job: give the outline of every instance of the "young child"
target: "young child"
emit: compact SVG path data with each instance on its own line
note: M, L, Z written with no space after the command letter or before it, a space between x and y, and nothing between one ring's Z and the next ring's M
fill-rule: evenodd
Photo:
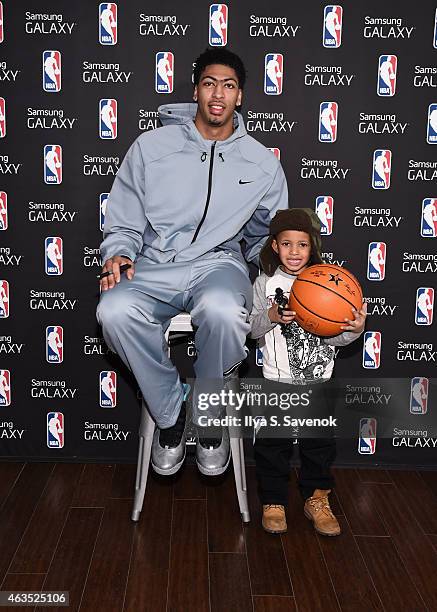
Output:
M263 354L263 374L265 378L276 382L275 389L280 384L315 384L313 398L320 396L326 403L326 384L319 384L330 379L334 365L334 347L348 345L363 333L367 312L365 303L359 311L352 309L352 319L345 319L344 332L335 337L321 338L302 329L294 320L295 312L284 310L275 302L275 297L282 292L287 299L296 276L311 264L322 263L321 254L320 222L315 212L308 208L296 208L277 212L270 225L270 236L260 254L260 261L264 272L255 280L253 308L250 317L252 338L259 339ZM335 457L335 441L334 437L312 438L303 437L298 440L301 465L299 476L299 488L305 501L304 513L313 523L317 533L331 536L340 534L340 527L330 508L328 497L334 483L329 469ZM285 510L288 496L289 464L293 447L290 438L282 439L263 437L260 432L256 439L254 449L260 501L263 505L262 526L270 533L284 533L287 529Z

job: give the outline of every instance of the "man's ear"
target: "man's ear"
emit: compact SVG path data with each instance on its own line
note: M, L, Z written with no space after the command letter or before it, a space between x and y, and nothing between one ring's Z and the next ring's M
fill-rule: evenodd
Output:
M243 92L240 88L236 103L236 106L241 106L242 102Z
M196 103L197 101L197 84L194 89L193 95L193 99Z

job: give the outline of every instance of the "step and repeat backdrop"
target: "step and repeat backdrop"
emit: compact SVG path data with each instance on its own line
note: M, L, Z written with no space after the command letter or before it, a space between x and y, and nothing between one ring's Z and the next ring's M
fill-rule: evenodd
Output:
M138 439L139 399L136 384L117 358L109 354L94 316L100 290L96 277L102 267L99 252L108 194L127 149L140 133L159 128L157 108L160 104L192 100L192 70L195 57L208 46L226 46L243 57L248 75L242 110L248 132L279 156L288 180L291 205L315 208L322 221L324 260L350 268L362 284L369 311L367 331L362 339L338 352L336 378L344 381L344 404L358 405L365 411L357 421L356 437L339 443L339 463L435 465L436 441L423 424L436 408L437 341L434 305L437 270L437 37L436 0L411 3L349 0L341 4L228 1L225 5L196 0L189 3L134 0L114 3L20 0L3 0L0 6L0 456L6 458L36 458L56 460L135 460ZM394 428L392 435L378 441L378 417L394 399L391 390L397 377L406 388L398 407L411 420L411 428ZM192 337L175 347L172 354L183 376L190 377L196 352ZM252 379L261 376L262 354L253 344L242 374Z

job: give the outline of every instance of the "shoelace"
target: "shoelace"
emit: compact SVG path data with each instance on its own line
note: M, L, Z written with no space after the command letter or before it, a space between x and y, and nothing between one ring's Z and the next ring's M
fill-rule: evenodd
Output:
M266 504L265 506L265 510L269 510L271 508L277 508L282 510L284 507L283 505L273 504Z
M315 498L311 498L308 500L309 504L313 507L316 512L322 511L328 516L334 518L332 511L329 504L328 497L319 497Z

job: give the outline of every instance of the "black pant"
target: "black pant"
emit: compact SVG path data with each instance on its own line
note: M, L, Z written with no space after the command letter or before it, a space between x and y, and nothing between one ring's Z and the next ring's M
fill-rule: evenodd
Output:
M262 427L259 435L256 439L254 447L259 498L262 504L276 504L287 505L288 495L288 485L290 473L290 460L292 456L294 446L292 438L262 437ZM298 445L301 464L298 482L300 491L304 499L313 495L315 489L332 489L334 485L334 480L329 468L336 457L336 443L331 431L325 429L322 437L320 429L316 428L312 432L315 437L303 436L298 438ZM330 383L326 382L311 386L312 401L311 408L300 410L300 417L307 413L307 417L316 416L323 417L329 415L333 406L330 393ZM291 389L290 385L265 381L269 390L281 391Z
M290 461L294 448L293 439L260 438L255 441L254 450L258 483L258 494L262 504L278 504L287 505L288 495L288 485L290 474ZM298 482L301 493L304 499L312 496L315 489L332 489L334 485L334 479L330 472L330 467L336 455L336 444L334 438L300 438L298 444L301 463Z

